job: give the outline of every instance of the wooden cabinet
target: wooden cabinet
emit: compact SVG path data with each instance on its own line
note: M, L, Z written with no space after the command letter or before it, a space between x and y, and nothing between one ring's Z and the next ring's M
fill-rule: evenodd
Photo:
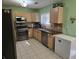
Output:
M20 12L19 14L19 12L15 12L16 17L17 16L20 16L25 17L26 21L28 22L32 22L32 14L30 13L24 13Z
M55 41L54 36L50 34L48 34L48 48L53 49L54 51Z
M32 22L39 22L39 13L32 13Z
M38 30L37 34L38 36L37 37L38 41L42 42L41 41L41 31Z
M35 29L33 29L33 38L35 38Z
M34 32L33 36L34 38L41 42L41 31L40 31L37 29L33 29L33 34Z
M35 29L35 37L38 41L38 29Z
M52 8L50 14L51 12L51 17L50 15L51 19L51 23L62 23L63 21L62 22L63 18L63 7L54 7L56 8Z
M33 37L33 29L28 29L28 37L31 38Z
M36 40L37 38L37 30L35 29L33 29L33 34L34 32L33 36Z
M32 14L31 13L27 13L26 15L27 19L26 17L27 22L32 22Z
M39 22L39 13L34 12L32 13L27 13L19 12L15 12L15 14L16 16L14 17L19 16L25 17L27 22Z

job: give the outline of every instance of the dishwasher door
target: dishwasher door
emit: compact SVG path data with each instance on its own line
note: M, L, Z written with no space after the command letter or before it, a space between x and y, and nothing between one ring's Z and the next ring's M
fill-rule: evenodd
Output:
M42 44L44 44L47 48L48 42L48 33L44 32L42 32Z
M68 41L64 39L56 37L55 40L55 53L57 54L64 59L69 59L70 53L70 41Z

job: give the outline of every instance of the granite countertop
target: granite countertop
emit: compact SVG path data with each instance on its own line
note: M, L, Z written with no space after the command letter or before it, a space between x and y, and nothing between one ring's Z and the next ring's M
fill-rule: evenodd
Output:
M60 33L62 32L53 31L55 30L50 30L39 28L37 29L43 32L45 32L49 34L53 34L51 35Z
M36 29L40 31L45 32L49 34L53 34L51 35L56 34L61 34L61 32L58 32L54 30L52 30L41 28L34 28L32 29ZM27 28L31 28L33 27L29 27Z

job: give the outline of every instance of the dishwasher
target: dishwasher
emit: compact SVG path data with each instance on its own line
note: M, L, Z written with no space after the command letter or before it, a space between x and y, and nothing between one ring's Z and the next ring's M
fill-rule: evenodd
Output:
M73 37L62 34L58 34L60 35L55 35L55 53L59 55L62 59L76 59L76 39Z
M42 44L46 46L47 48L48 42L48 34L49 33L42 31Z

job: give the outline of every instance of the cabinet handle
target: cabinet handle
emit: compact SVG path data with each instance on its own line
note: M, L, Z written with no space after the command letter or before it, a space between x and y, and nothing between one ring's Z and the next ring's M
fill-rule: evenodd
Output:
M61 42L61 40L58 40L58 42Z

